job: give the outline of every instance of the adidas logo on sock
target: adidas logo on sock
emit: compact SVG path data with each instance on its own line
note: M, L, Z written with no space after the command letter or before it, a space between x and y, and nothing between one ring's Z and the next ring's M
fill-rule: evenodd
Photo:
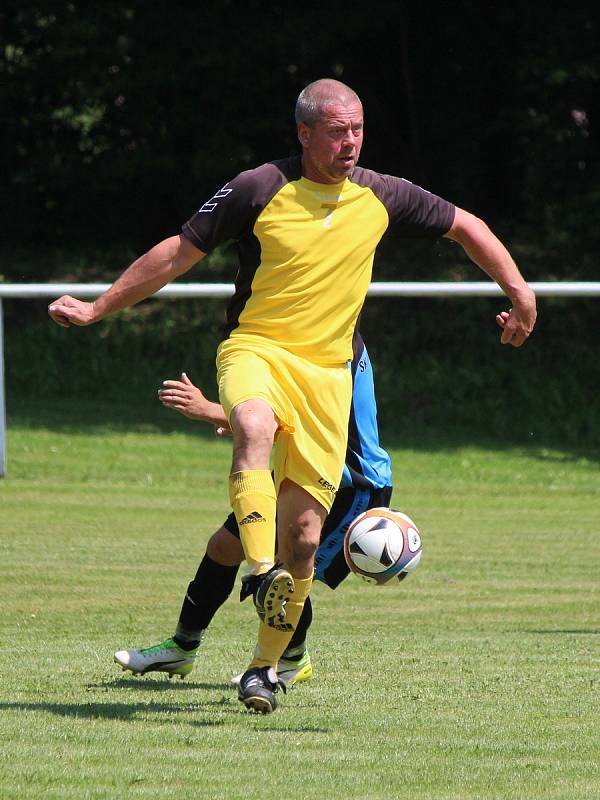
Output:
M241 525L258 522L266 522L265 518L258 512L255 511L248 515L238 523Z

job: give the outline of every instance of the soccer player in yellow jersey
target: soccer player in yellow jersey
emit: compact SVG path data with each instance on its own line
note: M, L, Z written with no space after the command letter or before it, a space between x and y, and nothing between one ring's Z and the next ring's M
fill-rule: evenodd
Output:
M536 316L535 298L505 247L479 218L400 178L380 174L357 166L363 139L363 108L356 92L336 80L322 79L307 86L298 98L295 115L302 156L268 163L238 175L202 205L178 235L165 240L133 263L106 293L90 304L65 296L49 305L49 314L59 325L87 325L145 298L185 272L219 244L231 238L237 242L240 261L234 296L229 304L226 335L217 353L219 395L234 435L230 495L248 566L241 593L252 594L261 620L255 656L240 682L239 699L250 709L268 713L276 707L277 676L274 669L293 632L310 589L321 528L334 497L343 468L351 393L352 334L370 282L375 248L389 225L407 237L446 237L462 245L468 256L496 281L510 299L512 308L497 315L502 343L521 346L532 331ZM275 520L277 514L279 564L275 564ZM271 477L270 460L272 452L275 480Z

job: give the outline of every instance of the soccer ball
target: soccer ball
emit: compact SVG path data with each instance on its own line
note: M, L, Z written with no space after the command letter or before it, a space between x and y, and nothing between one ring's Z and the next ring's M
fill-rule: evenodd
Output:
M399 511L387 508L373 508L356 517L345 534L344 545L344 554L347 563L352 572L371 584L382 585L404 580L419 564L422 551L421 539L417 526L408 516Z

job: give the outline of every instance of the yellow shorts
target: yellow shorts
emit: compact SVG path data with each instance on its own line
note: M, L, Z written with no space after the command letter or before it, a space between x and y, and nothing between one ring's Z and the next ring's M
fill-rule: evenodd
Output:
M348 424L352 390L351 370L348 365L329 367L319 366L268 342L250 337L237 336L223 341L217 352L217 364L220 401L229 419L233 407L249 399L263 399L273 410L280 424L275 440L273 465L276 489L286 477L305 489L329 512L342 474L347 444Z

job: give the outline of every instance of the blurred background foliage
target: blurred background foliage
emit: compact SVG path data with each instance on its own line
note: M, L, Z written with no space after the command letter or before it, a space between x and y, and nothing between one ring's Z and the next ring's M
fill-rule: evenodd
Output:
M600 168L598 134L600 103L600 13L596 3L560 4L501 4L471 0L422 4L374 0L364 4L205 0L201 3L129 2L7 2L0 11L3 187L0 279L8 282L112 280L138 253L172 233L220 186L242 169L297 152L292 106L299 91L315 77L336 76L356 89L364 101L367 128L361 164L410 179L483 217L504 240L530 280L597 280L600 245ZM493 316L500 301L375 300L367 304L363 324L378 366L382 409L395 412L399 385L407 418L435 425L449 418L486 429L530 431L534 420L579 441L599 440L595 404L574 404L573 397L598 384L595 301L542 301L539 328L522 352L497 348ZM111 386L144 394L157 378L184 368L211 382L223 304L152 301L84 332L62 331L48 323L42 303L7 303L7 367L11 397L58 396L65 379L71 393L110 396ZM374 279L473 280L481 276L453 245L399 241L391 231L380 247ZM233 280L236 252L226 247L185 278L192 280Z

